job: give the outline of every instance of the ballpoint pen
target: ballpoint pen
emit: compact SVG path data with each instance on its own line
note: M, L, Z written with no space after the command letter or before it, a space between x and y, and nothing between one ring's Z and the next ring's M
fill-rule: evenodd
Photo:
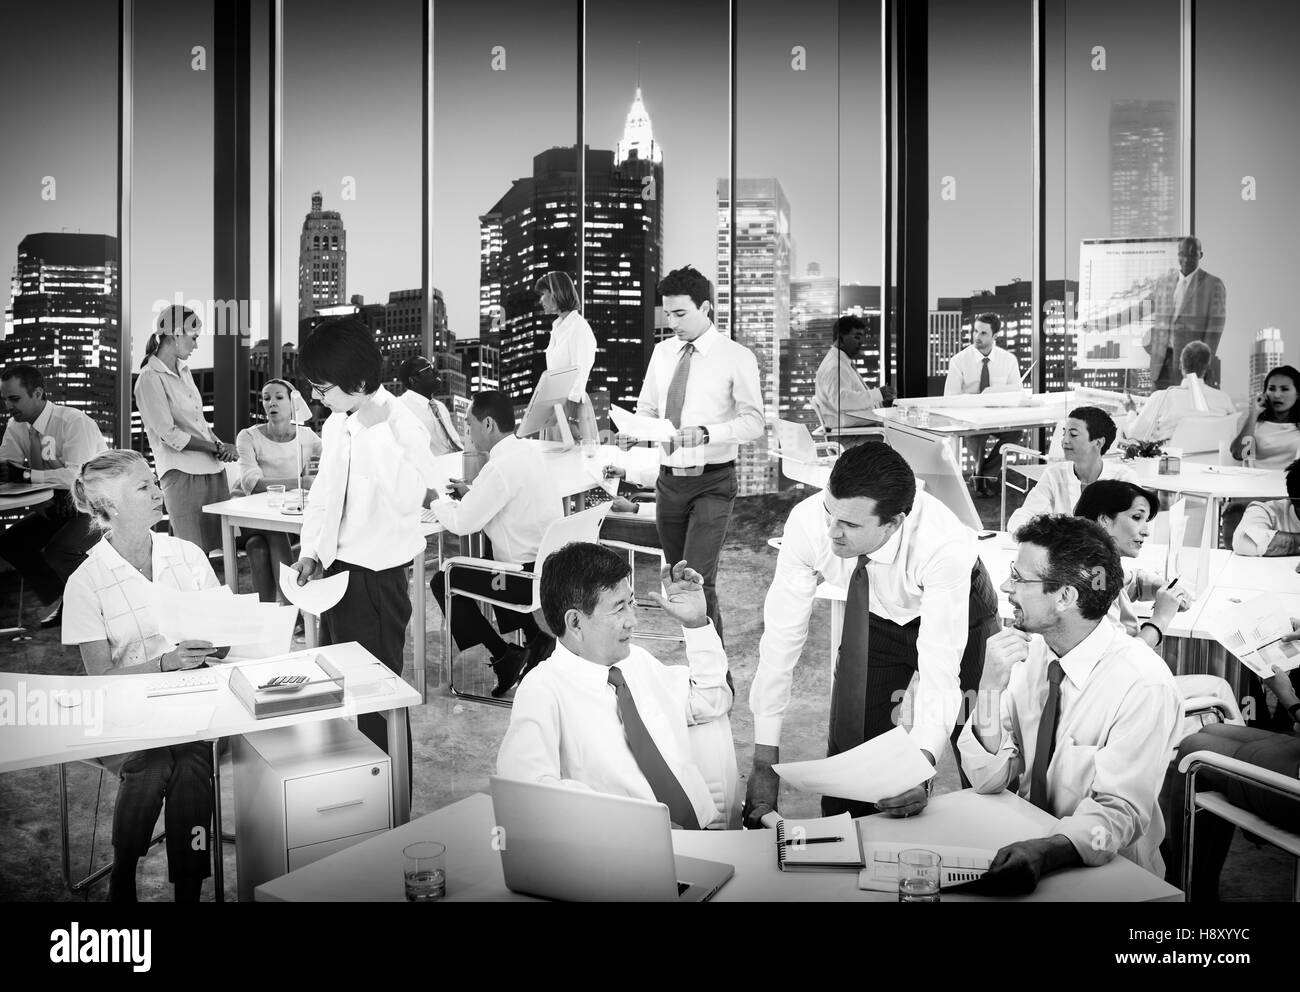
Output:
M828 837L806 838L791 838L784 841L785 846L800 846L806 844L811 844L837 842L841 842L845 839L840 836L832 836Z

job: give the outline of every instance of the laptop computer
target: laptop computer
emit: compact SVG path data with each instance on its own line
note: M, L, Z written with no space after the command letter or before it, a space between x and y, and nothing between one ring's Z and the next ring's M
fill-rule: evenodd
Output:
M668 809L661 803L565 787L490 776L490 785L497 825L504 830L501 858L506 885L512 891L546 898L571 901L661 901L698 902L708 900L735 874L733 865L674 855Z

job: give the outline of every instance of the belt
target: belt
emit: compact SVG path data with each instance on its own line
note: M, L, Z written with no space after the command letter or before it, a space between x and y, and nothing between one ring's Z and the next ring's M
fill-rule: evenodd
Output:
M722 463L714 463L701 466L684 467L661 465L659 473L663 476L698 476L707 472L720 471L734 468L735 460Z

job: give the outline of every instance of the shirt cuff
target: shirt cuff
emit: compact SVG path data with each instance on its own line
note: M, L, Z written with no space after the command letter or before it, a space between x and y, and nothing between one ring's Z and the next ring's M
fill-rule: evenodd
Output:
M1072 844L1085 865L1093 867L1105 864L1114 858L1118 849L1112 837L1112 831L1104 817L1089 815L1072 815L1061 818L1053 832L1065 836ZM1107 843L1099 844L1095 842L1099 838L1105 838Z
M779 747L783 720L783 716L779 715L771 716L761 716L754 714L754 741L755 745Z
M980 785L1001 776L1009 759L1005 749L1006 743L1005 737L999 743L998 753L990 753L980 741L975 731L975 716L971 715L958 737L957 748L961 761L961 766L978 790Z

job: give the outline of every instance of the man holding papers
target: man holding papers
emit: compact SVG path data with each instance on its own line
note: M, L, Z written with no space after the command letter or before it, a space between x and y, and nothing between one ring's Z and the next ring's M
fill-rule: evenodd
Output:
M915 476L902 456L885 445L861 445L842 454L831 472L827 489L799 503L788 517L774 577L766 597L759 663L749 696L755 727L755 755L746 800L746 823L753 825L778 802L779 778L771 766L778 762L783 715L789 702L793 671L803 651L819 578L846 591L843 632L832 692L827 755L839 754L890 730L898 720L899 703L914 674L921 676L914 701L911 737L933 764L961 724L962 690L976 688L986 638L997 629L997 596L977 555L975 534L936 498L917 490ZM873 804L823 796L824 816L847 810L861 816L879 810L901 817L922 811L927 803L927 788L918 786Z
M1014 609L1014 625L988 639L977 707L959 736L958 749L976 791L990 795L1008 788L1062 821L1053 835L1014 843L999 850L984 883L1009 892L1031 892L1041 875L1066 867L1104 864L1119 853L1160 877L1165 870L1158 850L1166 830L1157 799L1170 756L1181 735L1182 700L1168 666L1144 643L1107 620L1108 609L1124 584L1119 554L1110 538L1095 523L1075 517L1040 516L1016 532L1020 550L1003 587Z
M567 785L665 803L674 826L692 830L723 823L725 809L693 754L688 727L725 717L734 699L726 680L727 660L721 641L706 614L702 577L683 562L663 569L664 594L652 593L651 598L682 626L688 666L666 666L630 641L637 622L628 561L614 550L575 541L548 557L539 595L547 625L560 636L556 649L519 687L498 757L497 774L525 781Z

